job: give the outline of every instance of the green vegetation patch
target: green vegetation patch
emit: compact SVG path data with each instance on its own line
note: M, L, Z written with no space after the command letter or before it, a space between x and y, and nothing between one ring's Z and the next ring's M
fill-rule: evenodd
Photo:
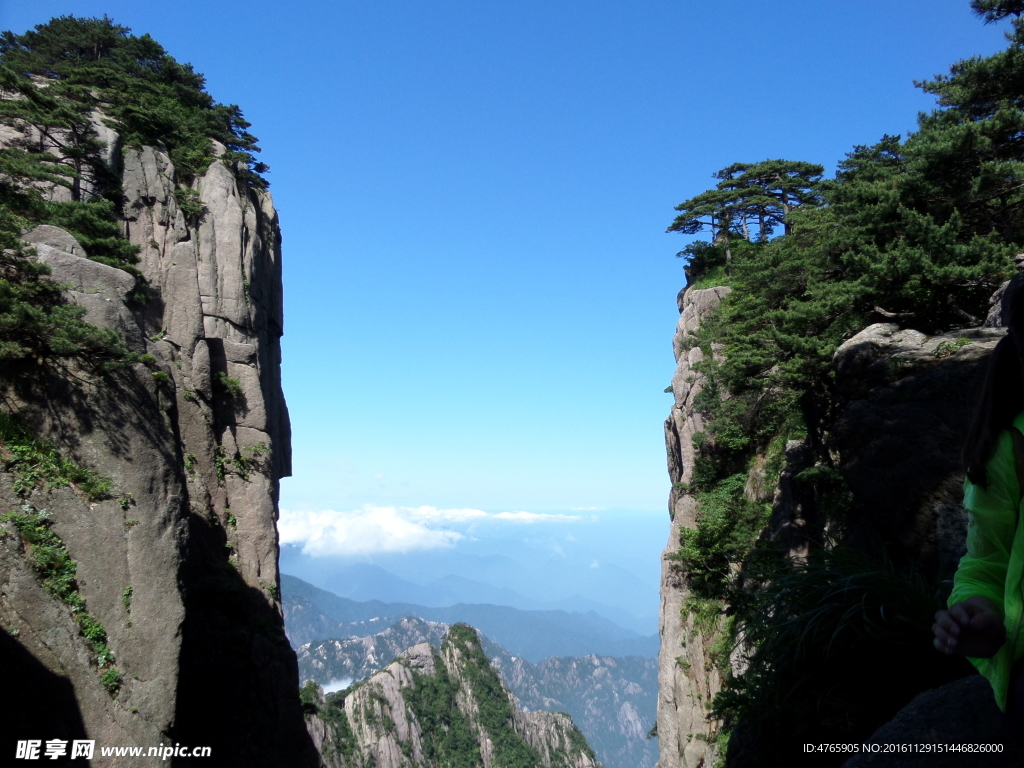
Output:
M228 376L227 372L219 371L213 374L212 381L213 385L220 393L233 398L244 396L244 391L238 379Z
M858 740L889 720L916 694L965 674L963 659L937 659L930 651L931 625L935 611L944 605L949 585L928 580L909 566L898 567L886 558L880 562L844 547L814 552L808 562L783 565L756 590L751 591L741 611L742 625L732 628L737 640L752 650L746 672L740 677L727 676L725 687L714 699L712 713L730 727L741 723L744 740L755 740L764 754L818 738ZM727 658L729 645L715 649Z
M744 561L767 522L771 512L771 504L749 501L744 495L747 474L734 474L712 485L711 490L697 494L698 514L695 528L683 528L680 532L680 547L670 557L684 574L690 589L700 598L722 599L727 597L734 578L734 568Z
M51 489L72 485L82 492L91 502L111 498L112 482L92 470L81 467L65 456L50 442L36 438L22 424L9 414L0 413L0 456L4 471L14 474L14 491L23 498L35 488Z
M726 671L730 640L752 655L749 668L716 699L715 711L749 760L766 762L802 741L839 742L862 739L916 693L941 684L950 668L929 649L928 628L942 597L935 581L925 583L903 559L896 566L880 556L884 539L871 558L852 556L837 546L851 530L859 504L837 470L838 458L827 445L835 414L834 354L841 344L872 323L885 322L933 336L983 324L991 294L1016 271L1012 257L1024 248L1024 54L1024 4L976 0L970 6L988 21L1011 20L1006 51L959 62L946 75L918 85L938 98L938 108L919 117L917 130L851 149L830 180L813 164L783 159L734 164L715 173L716 186L681 203L669 230L686 234L709 233L709 241L690 242L678 255L686 258L689 287L728 284L732 289L684 346L700 346L705 359L695 367L706 383L695 404L706 426L694 440L697 454L685 492L694 494L698 507L696 529L683 532L675 558L693 595L686 608L699 628L715 627L708 654ZM748 479L763 489L774 484L782 469L786 442L795 439L804 442L802 467L791 488L807 511L807 563L778 562L766 530L766 506L746 498ZM935 358L949 358L970 341L957 333L936 347ZM905 373L908 362L894 360L893 376Z
M110 329L100 329L84 321L85 308L67 302L56 284L46 278L50 269L29 259L19 235L26 222L3 206L3 165L0 161L0 359L7 368L4 378L8 378L23 367L40 363L61 366L71 357L102 373L122 368L132 359L120 334Z
M205 90L205 78L187 64L179 63L148 35L137 36L111 20L61 16L20 35L5 31L0 38L0 61L17 85L32 87L29 74L50 79L48 92L54 99L66 102L65 122L101 105L128 146L165 144L178 173L186 178L203 173L214 159L210 139L218 140L228 148L222 159L237 168L241 178L252 186L266 187L262 175L269 167L256 161L253 153L260 151L238 106L217 104Z
M0 516L0 521L11 524L18 533L26 549L26 555L47 592L70 608L83 634L95 652L98 666L104 670L101 680L111 695L117 695L121 682L120 674L113 666L115 659L107 644L107 635L105 629L95 617L87 611L84 599L79 592L75 578L78 565L70 557L63 542L51 529L52 522L46 510L36 510L28 504L22 506L21 511L12 511Z

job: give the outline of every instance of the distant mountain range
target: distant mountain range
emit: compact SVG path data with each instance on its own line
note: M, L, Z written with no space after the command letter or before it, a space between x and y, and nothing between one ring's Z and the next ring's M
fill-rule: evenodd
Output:
M404 617L413 615L426 620L450 625L459 622L469 623L514 655L536 664L551 656L637 656L656 657L659 649L658 635L645 636L620 626L594 612L574 613L558 610L522 610L506 606L487 604L460 604L443 607L426 606L413 603L390 603L377 600L355 601L315 587L293 576L282 575L281 586L287 632L292 645L296 647L315 641L374 635L393 625Z
M512 654L500 645L482 636L482 648L507 689L515 695L519 706L531 711L568 712L605 768L650 768L657 760L657 743L645 737L656 716L658 661L649 657L615 658L593 654L580 658L550 657L536 665ZM312 679L324 686L339 680L358 681L376 673L409 648L426 642L438 646L450 628L445 624L408 616L379 633L364 637L352 637L309 643L298 648L300 680Z
M646 635L658 631L660 570L649 565L663 546L663 520L657 518L657 545L650 546L650 533L638 534L651 528L650 516L633 517L631 526L626 523L627 515L614 524L588 522L554 536L552 530L532 527L523 538L494 539L482 531L479 539L469 537L450 549L397 553L381 553L363 557L310 557L299 544L282 545L280 555L281 571L350 599L359 601L378 600L438 607L460 603L507 605L525 610L594 611L620 625Z
M461 603L503 605L524 610L559 610L583 613L593 611L619 625L637 631L641 627L647 627L649 623L620 608L576 595L553 601L542 601L529 598L510 588L497 586L463 576L448 574L422 586L402 578L375 564L355 563L339 569L323 582L324 588L337 595L358 601L379 600L388 603L408 603L432 607L444 607Z

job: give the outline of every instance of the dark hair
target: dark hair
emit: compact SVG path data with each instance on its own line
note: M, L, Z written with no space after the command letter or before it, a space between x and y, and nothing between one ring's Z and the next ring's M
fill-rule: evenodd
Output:
M1022 369L1024 342L1024 290L1018 290L1007 296L1003 316L1009 333L997 343L990 357L982 393L975 410L963 451L963 460L969 480L976 485L987 486L988 480L985 466L994 454L1001 432L1011 428L1014 418L1024 410L1024 375Z

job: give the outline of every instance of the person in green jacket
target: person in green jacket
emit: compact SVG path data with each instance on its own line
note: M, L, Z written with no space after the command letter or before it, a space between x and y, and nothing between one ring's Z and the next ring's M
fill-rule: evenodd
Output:
M996 703L1014 723L1024 724L1024 664L1019 663L1024 653L1024 639L1021 632L1024 615L1024 526L1019 525L1021 497L1015 442L1024 449L1024 435L1013 436L1011 431L1024 429L1024 289L1013 296L1009 308L1008 334L993 349L981 397L964 447L965 479L964 507L968 512L967 552L959 564L947 610L937 611L933 627L934 645L942 653L964 655L991 683Z

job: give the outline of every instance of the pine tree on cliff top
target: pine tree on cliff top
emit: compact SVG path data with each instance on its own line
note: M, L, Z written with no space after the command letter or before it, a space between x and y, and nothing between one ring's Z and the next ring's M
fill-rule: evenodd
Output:
M186 177L203 172L212 160L210 138L225 144L228 152L222 158L237 165L242 178L254 186L267 186L262 176L269 167L256 161L253 153L260 151L238 106L218 104L205 90L205 79L189 65L179 63L148 35L133 36L128 28L114 23L110 18L86 19L63 15L20 35L8 31L0 34L0 65L20 78L45 78L50 89L86 108L101 106L105 115L112 120L126 145L165 143L178 172Z
M99 118L119 132L126 146L161 143L168 149L179 182L188 181L214 163L211 138L227 147L219 159L232 165L241 181L255 187L265 187L266 166L254 160L258 147L238 106L217 104L205 90L203 77L186 64L178 63L148 35L137 37L108 18L87 20L65 15L20 35L9 31L0 34L0 122L16 128L25 137L0 149L0 360L6 361L5 378L13 376L16 368L73 357L103 368L122 364L129 356L119 335L83 322L84 309L65 302L56 286L42 278L47 269L27 259L20 242L21 233L43 222L71 231L91 259L131 272L138 279L136 297L144 300L147 288L134 264L139 250L122 236L116 213L120 206L120 183L102 159L103 143L98 139L95 122ZM54 185L68 188L70 201L52 202L41 190Z

